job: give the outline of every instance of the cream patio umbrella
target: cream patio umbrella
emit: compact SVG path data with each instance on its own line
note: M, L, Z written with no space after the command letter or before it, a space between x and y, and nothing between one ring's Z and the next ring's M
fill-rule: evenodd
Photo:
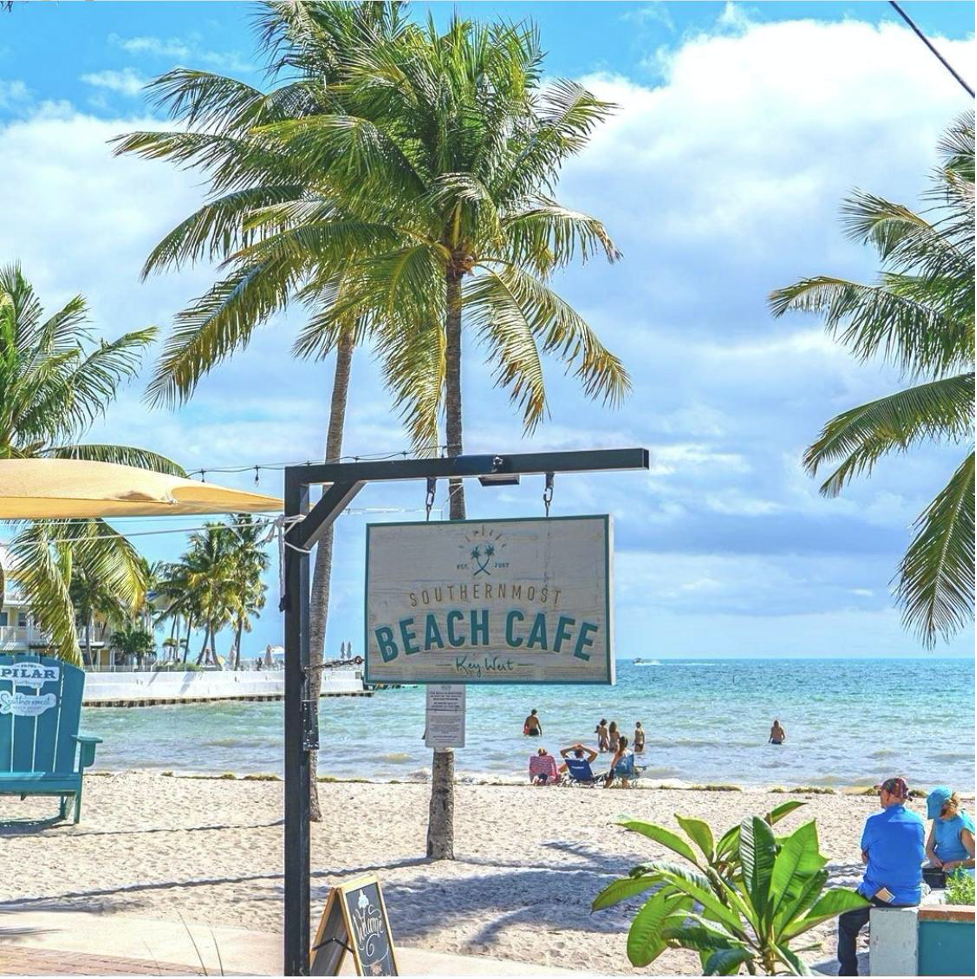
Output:
M107 463L67 459L26 459L0 460L0 520L95 518L142 516L169 516L238 513L264 513L282 510L282 502L277 498L177 477L145 469Z
M217 515L231 513L268 513L282 510L282 502L277 498L191 480L140 468L85 460L33 458L0 460L0 521L51 520L202 515ZM65 622L71 619L67 587L57 590L59 603L65 606ZM73 625L69 624L61 638L63 643L78 644ZM3 604L4 572L0 566L0 608Z

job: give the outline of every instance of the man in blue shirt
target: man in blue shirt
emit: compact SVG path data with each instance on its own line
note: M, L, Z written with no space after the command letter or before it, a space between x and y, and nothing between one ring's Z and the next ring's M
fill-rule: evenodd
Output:
M861 839L862 859L867 866L858 892L871 900L875 907L918 906L922 896L922 864L925 857L924 841L925 831L922 818L905 808L909 792L906 782L900 778L889 778L880 787L880 811L867 818ZM856 936L869 919L870 907L847 911L838 918L838 955L840 976L857 976Z

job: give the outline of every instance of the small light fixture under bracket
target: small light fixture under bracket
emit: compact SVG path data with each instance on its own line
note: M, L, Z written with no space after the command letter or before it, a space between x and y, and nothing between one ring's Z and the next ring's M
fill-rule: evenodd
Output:
M478 480L483 487L492 486L504 486L519 485L521 476L517 473L497 472L493 473L479 476ZM506 463L502 456L495 456L493 459L493 469L500 468Z

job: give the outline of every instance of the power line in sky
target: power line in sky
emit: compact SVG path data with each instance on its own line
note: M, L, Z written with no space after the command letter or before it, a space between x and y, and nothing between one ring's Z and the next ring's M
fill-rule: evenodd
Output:
M926 46L965 90L971 98L975 98L975 92L954 69L895 0L889 0L890 4Z

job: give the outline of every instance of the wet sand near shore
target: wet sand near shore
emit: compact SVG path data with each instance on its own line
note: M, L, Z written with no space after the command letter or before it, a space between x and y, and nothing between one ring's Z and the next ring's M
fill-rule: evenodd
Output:
M313 916L316 920L331 883L371 870L382 879L395 940L406 946L511 959L605 973L631 973L625 952L626 931L640 901L591 915L590 903L601 888L637 863L665 855L653 842L609 824L620 814L673 825L673 812L700 817L721 830L794 797L807 803L783 822L784 830L816 818L823 852L831 857L832 884L853 884L860 876L859 841L863 820L878 804L871 796L782 794L757 791L559 789L500 785L456 786L456 861L433 863L424 858L429 785L331 782L320 784L326 820L312 827ZM88 910L111 914L200 922L267 931L280 930L282 909L282 783L274 781L190 777L131 772L86 777L83 822L40 830L21 827L0 830L6 867L22 869L0 880L0 901L41 909ZM0 819L38 817L52 812L53 800L0 798ZM699 974L697 956L670 950L645 972ZM826 941L823 952L807 955L811 962L833 956L833 926L813 933Z

